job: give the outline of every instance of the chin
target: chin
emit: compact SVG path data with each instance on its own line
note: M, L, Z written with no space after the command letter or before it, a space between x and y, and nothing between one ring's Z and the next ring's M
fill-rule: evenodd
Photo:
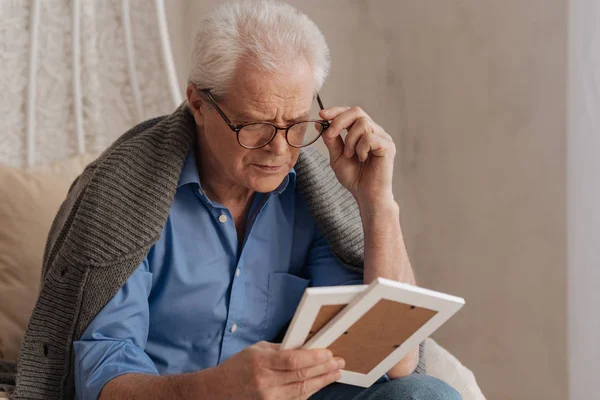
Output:
M250 189L256 192L262 193L266 193L274 191L282 182L287 175L287 173L279 175L273 176L252 176L250 179L251 185Z

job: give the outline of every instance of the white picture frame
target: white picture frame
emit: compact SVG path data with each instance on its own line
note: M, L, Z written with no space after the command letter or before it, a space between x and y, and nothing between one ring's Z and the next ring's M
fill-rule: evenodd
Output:
M359 285L324 287L307 288L299 304L281 345L281 349L314 348L327 348L382 299L389 300L434 311L435 314L386 357L367 373L361 373L345 370L341 370L341 377L337 382L365 387L369 387L457 312L466 303L462 298L383 278L378 278L369 285ZM348 304L339 313L307 340L311 328L322 306Z

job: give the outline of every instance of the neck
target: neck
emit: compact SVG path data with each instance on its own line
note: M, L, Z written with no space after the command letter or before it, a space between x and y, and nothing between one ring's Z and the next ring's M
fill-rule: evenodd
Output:
M226 207L231 211L239 209L245 209L254 194L252 190L239 185L231 180L223 169L216 166L216 160L212 159L210 154L206 154L202 151L201 146L196 146L195 150L196 166L198 170L200 180L203 189L210 200L215 201Z

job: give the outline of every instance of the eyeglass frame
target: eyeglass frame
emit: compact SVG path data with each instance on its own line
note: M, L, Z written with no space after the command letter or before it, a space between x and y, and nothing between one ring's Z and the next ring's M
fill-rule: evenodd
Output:
M285 137L286 141L291 147L298 148L306 147L316 142L321 136L330 126L330 122L326 120L311 120L295 122L287 126L282 127L267 121L259 121L240 124L233 124L232 122L218 105L216 101L211 94L209 89L202 89L201 91L215 108L216 110L232 131L236 133L236 138L239 145L244 148L251 150L259 149L270 144L277 135L278 131L283 130L285 131ZM240 142L239 135L240 132L244 127L256 124L265 124L270 125L275 128L274 133L270 139L264 144L258 147L249 147L244 145ZM294 126L303 123L309 123L307 122L320 123L323 127L323 128L317 137L309 143L299 146L291 144L288 139L288 131ZM317 101L321 110L324 110L324 106L318 93L316 95Z

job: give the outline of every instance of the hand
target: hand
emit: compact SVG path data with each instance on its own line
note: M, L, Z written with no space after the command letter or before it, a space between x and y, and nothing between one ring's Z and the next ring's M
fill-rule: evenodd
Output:
M236 354L219 366L215 367L218 371L215 375L219 377L218 392L214 398L253 399L308 399L311 395L340 378L339 369L344 367L344 361L340 358L334 358L328 349L280 350L280 345L261 341Z
M396 151L392 138L359 107L337 107L326 108L319 113L322 119L331 120L330 127L323 133L323 139L330 155L330 164L340 182L355 198L359 204L366 202L371 203L393 199L392 187L393 164ZM345 129L349 130L347 136L343 140L340 134Z

